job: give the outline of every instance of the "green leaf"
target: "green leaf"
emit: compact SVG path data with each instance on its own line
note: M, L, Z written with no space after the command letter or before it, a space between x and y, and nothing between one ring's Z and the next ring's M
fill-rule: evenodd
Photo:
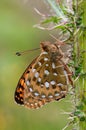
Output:
M49 22L58 23L61 18L57 18L56 16L52 16L48 18L43 21L42 20L42 24L51 23Z

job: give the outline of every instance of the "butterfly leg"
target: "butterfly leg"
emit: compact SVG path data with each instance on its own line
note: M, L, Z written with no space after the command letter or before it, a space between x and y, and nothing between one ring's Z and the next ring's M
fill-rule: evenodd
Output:
M69 80L72 86L73 86L74 83L73 82L71 77L73 74L73 72L71 72L67 65L64 65L65 70L67 71Z

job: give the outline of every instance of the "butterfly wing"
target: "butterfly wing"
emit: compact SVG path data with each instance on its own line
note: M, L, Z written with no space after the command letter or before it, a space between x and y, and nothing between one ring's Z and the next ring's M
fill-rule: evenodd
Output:
M36 61L38 57L36 58L32 61L32 62L27 68L21 77L16 88L15 95L14 96L16 103L21 104L19 105L23 105L29 108L38 108L45 104L46 102L44 100L36 99L33 97L32 96L30 91L29 90L27 84L26 86L26 82L28 82L28 77L30 77L30 74L29 74L31 71L33 67L33 65Z
M54 100L58 100L64 98L67 92L68 88L68 83L69 79L68 74L62 61L57 59L57 61L55 58L55 62L52 61L49 54L46 52L42 52L41 55L34 60L32 62L28 67L20 79L15 92L15 101L19 104L23 105L29 108L38 108L49 102L53 101Z

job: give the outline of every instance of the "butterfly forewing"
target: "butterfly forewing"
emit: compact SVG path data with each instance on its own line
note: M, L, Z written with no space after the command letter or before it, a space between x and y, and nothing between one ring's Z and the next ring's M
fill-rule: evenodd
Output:
M23 104L29 108L38 108L49 102L54 100L58 100L62 98L66 95L68 88L67 86L69 78L67 77L68 73L65 66L64 65L63 61L59 60L57 54L57 49L56 51L54 46L54 50L50 49L53 47L51 43L43 43L43 46L42 51L39 57L34 60L33 61L26 70L20 79L18 85L16 89L15 95L15 99L17 103L22 104ZM47 49L46 49L47 47L51 47ZM47 46L44 46L45 45Z

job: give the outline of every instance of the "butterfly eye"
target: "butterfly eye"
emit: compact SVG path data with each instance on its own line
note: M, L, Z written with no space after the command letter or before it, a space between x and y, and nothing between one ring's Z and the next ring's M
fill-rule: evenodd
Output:
M47 46L43 46L43 50L47 52L48 50Z

